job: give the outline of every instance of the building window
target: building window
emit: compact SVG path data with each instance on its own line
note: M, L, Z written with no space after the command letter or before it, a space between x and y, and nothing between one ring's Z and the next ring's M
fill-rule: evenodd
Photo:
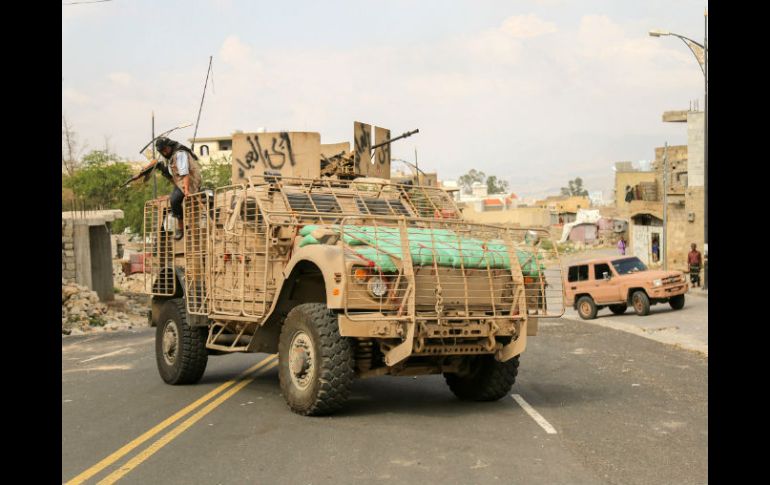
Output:
M231 145L229 141L220 141L219 144L219 150L223 151L226 150L232 150Z
M209 149L208 145L201 145L200 150L200 155L203 156L208 156L209 154Z

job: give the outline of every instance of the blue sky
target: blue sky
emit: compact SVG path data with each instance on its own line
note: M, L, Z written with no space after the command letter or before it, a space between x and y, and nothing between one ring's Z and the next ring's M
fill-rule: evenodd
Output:
M449 2L411 1L268 2L227 0L171 1L114 0L109 2L62 7L62 107L85 149L104 147L106 136L112 149L125 158L139 159L138 149L149 139L151 110L155 109L158 130L195 120L209 56L213 55L213 86L209 86L198 132L200 136L229 134L238 129L319 131L323 142L351 141L354 119L387 127L395 134L418 127L421 133L396 145L393 156L412 160L416 147L421 168L438 171L441 179L452 179L474 167L509 181L514 192L527 196L555 192L571 178L582 175L589 190L611 191L614 161L652 159L655 145L687 143L685 126L660 121L664 110L685 109L697 98L703 106L703 76L692 54L676 37L649 38L649 29L664 29L703 41L705 1L570 1L566 0ZM179 139L192 137L193 127L177 132Z

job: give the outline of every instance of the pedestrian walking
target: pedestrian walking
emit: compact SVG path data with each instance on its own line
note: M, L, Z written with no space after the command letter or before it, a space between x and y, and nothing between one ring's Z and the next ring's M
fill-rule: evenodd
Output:
M625 255L626 253L626 242L623 236L622 235L620 239L618 242L617 247L620 253L620 255Z

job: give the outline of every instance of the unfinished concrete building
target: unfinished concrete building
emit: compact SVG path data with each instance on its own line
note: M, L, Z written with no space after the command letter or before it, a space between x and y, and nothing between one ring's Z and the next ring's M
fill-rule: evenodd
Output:
M102 301L110 301L114 299L112 256L112 246L110 225L112 221L123 218L123 210L103 210L101 211L74 211L62 212L62 279L69 281L74 281L96 292Z
M648 190L647 195L629 203L618 201L618 205L630 219L629 235L630 253L637 256L647 264L662 265L663 246L668 269L687 270L687 255L693 242L702 250L704 241L704 115L702 111L666 111L661 118L664 122L687 123L688 145L655 147L655 157L651 172L640 172L639 178L654 177L654 189ZM664 165L667 169L666 192L667 205L665 238L663 229ZM660 262L653 259L652 245L657 239L660 249ZM618 180L625 175L616 170L616 188L626 182ZM664 152L668 155L664 164Z

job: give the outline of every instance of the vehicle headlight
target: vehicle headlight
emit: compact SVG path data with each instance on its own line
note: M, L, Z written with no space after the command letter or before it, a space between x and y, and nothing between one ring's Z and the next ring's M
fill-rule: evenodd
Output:
M652 284L656 287L662 286L662 280L660 279L655 279L657 280L653 280Z
M369 279L367 285L367 289L370 294L378 298L383 297L386 293L388 289L387 283L383 279L378 276L374 276Z

